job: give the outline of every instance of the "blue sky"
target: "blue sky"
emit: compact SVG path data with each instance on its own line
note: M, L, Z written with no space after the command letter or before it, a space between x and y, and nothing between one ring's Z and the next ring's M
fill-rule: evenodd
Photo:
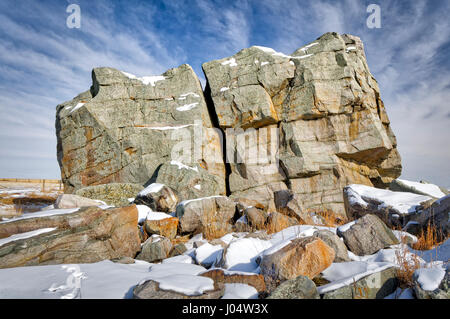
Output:
M450 188L450 18L450 1L363 1L359 0L329 1L260 0L250 1L177 0L169 1L61 1L1 0L0 8L0 177L60 178L56 156L56 140L54 126L56 105L73 97L89 88L91 81L91 68L101 66L109 66L140 76L160 74L170 68L186 63L192 66L204 84L201 63L211 60L226 57L252 45L267 46L288 54L329 31L354 34L361 37L364 42L369 65L380 86L381 94L397 138L404 168L402 178L414 180L426 179ZM369 29L366 25L367 7L371 2L381 6L381 29ZM73 2L81 6L81 29L68 29L66 7Z

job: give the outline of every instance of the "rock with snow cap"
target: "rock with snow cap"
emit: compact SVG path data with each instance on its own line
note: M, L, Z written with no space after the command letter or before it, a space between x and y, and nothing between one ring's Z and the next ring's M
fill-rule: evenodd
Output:
M296 278L288 280L280 284L270 295L267 299L320 299L316 286L312 280L306 276L301 275Z
M369 214L377 216L390 227L402 228L407 231L412 231L413 234L420 234L423 230L425 233L429 224L438 230L439 235L444 237L450 234L450 219L448 213L450 210L450 195L437 199L427 195L421 195L413 193L379 189L362 185L355 184L344 187L344 199L348 218L352 220Z
M417 182L400 179L395 179L390 183L389 188L390 190L398 192L405 192L428 196L438 199L445 196L449 194L448 190L442 187L429 183L423 181Z
M201 294L197 295L188 295L175 291L167 289L162 289L157 281L149 280L136 286L133 290L133 298L136 299L194 299L192 300L201 299L219 299L224 295L225 289L225 285L218 283L212 290L205 291Z
M223 283L221 284L230 283L237 283L246 284L251 286L255 288L259 293L263 293L266 289L266 288L263 276L258 274L239 272L232 272L217 268L215 268L202 273L199 275L213 279L215 283Z
M173 240L176 236L179 222L178 218L173 217L164 213L150 213L146 220L144 224L145 231L150 235L156 234Z
M354 280L351 284L340 287L336 289L327 291L321 294L322 299L382 299L394 292L398 288L397 271L394 266L368 275L358 280ZM320 286L319 291L320 293Z
M331 265L335 257L335 251L319 238L315 237L307 237L303 238L296 238L274 252L267 253L263 255L260 262L261 273L264 277L269 291L271 291L281 283L286 280L293 279L301 275L306 276L312 279Z
M413 275L413 280L414 284L413 288L417 299L450 299L450 268L444 269L443 267L436 266L429 268L417 269Z
M178 197L174 190L164 184L152 183L140 192L137 195L134 201L135 204L140 205L145 205L149 207L154 211L163 212L174 212L179 201Z

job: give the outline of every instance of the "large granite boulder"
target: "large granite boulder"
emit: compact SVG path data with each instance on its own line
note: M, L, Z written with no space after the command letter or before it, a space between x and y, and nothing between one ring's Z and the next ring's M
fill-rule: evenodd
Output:
M268 207L273 207L273 192L288 188L301 199L300 205L307 210L328 209L345 216L342 188L350 183L357 183L384 188L401 173L400 157L396 147L396 140L390 126L377 83L368 68L362 42L356 36L327 33L312 43L297 50L289 56L264 47L251 47L243 50L231 57L204 63L203 68L207 80L206 95L210 96L218 124L225 131L227 159L230 163L229 187L232 197L240 198L266 195Z
M71 211L62 210L47 211L39 217L25 217L0 223L0 268L41 265L79 263L93 263L103 260L124 257L134 258L136 253L140 251L140 240L138 232L138 212L135 205L127 207L104 209L96 207L87 207Z
M194 300L199 299L220 299L224 295L225 291L225 286L221 283L214 285L212 289L205 291L201 294L195 295L187 295L183 293L168 289L162 289L161 284L156 281L149 280L145 282L137 285L133 290L133 298L136 299L190 299ZM198 279L210 279L204 277L196 276L192 276L187 279L191 279L190 284L194 280L200 281L203 285L205 284Z
M155 181L170 186L181 194L181 199L188 199L185 189L195 189L195 197L225 194L225 173L219 132L213 128L199 80L190 66L185 64L177 68L170 69L162 75L139 78L112 68L95 68L92 73L92 87L72 100L57 106L56 127L58 143L57 149L62 178L66 193L71 193L83 187L114 182L147 185ZM173 172L166 177L160 167L171 163L178 169L182 165L192 168L191 177L183 183L174 183ZM215 185L205 185L206 181Z
M450 268L444 269L444 267L436 266L435 267L418 269L414 272L413 277L414 286L413 287L417 299L450 299Z
M395 291L398 286L397 271L395 267L391 267L377 272L372 273L357 280L353 280L349 285L335 285L340 288L334 289L328 289L328 285L317 287L323 299L383 299Z

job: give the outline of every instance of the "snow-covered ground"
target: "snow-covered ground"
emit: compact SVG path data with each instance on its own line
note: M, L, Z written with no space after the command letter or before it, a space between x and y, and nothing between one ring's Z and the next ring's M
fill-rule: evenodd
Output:
M200 234L186 244L191 249L180 256L170 258L156 265L137 260L135 264L121 264L105 261L90 264L41 266L0 269L0 298L131 298L134 286L149 279L159 282L161 288L179 292L188 295L197 295L213 287L212 279L197 276L208 269L193 263L196 261L210 267L222 257L223 248L219 245L204 244L197 248L192 248L192 243L203 239ZM261 255L272 253L288 244L293 239L312 235L318 229L327 229L335 232L336 228L302 225L289 227L266 240L255 238L245 238L246 233L234 233L221 237L223 241L230 244L225 255L223 267L227 273L258 274L260 270L256 261ZM396 265L396 251L402 247L398 245L387 249L383 249L373 255L361 257L348 253L352 261L343 263L334 263L323 272L323 277L331 283L317 287L321 294L352 283L368 275ZM419 252L411 250L411 253L416 253L421 257L424 269L434 268L434 270L424 270L421 277L426 287L431 287L442 276L443 262L447 262L449 257L449 240L433 253L433 263L427 263L427 256L433 252ZM235 284L226 286L224 298L256 298L257 294L255 289L246 285ZM402 292L403 299L408 296L408 292Z
M187 251L182 255L166 259L160 263L154 264L136 260L135 264L122 264L105 261L89 264L34 266L5 269L0 269L0 298L131 298L133 289L138 284L148 280L157 281L162 289L166 289L192 296L201 294L205 291L213 289L213 281L206 277L198 276L209 268L221 268L228 274L260 274L258 262L262 256L273 253L289 244L293 239L311 236L317 231L325 229L337 234L337 228L307 225L297 225L285 229L268 237L247 237L248 233L233 233L225 235L220 240L229 246L225 251L222 245L208 243L200 234L193 237L186 243ZM323 278L330 282L317 288L320 293L325 293L350 284L364 277L399 264L398 251L408 251L407 258L413 258L415 254L423 267L417 273L419 281L424 289L434 289L443 277L450 258L450 239L437 248L429 251L417 251L400 244L367 256L357 256L349 251L350 262L334 263L322 272ZM366 197L375 198L403 213L408 213L423 201L432 197L408 193L402 193L376 189L361 185L351 185L353 200L363 203ZM224 298L238 298L249 299L259 297L254 287L242 284L226 284ZM172 217L172 215L153 211L145 205L137 205L140 224L146 220L157 220ZM79 209L53 209L24 215L13 220L75 213ZM0 239L0 247L10 242L54 231L53 227L16 235ZM386 298L413 298L413 293L411 289L397 291ZM417 240L414 236L395 230L395 235L399 238L406 235L413 241ZM341 232L353 224L349 223L341 227ZM25 192L35 192L34 188L19 190ZM0 190L14 195L16 190ZM194 249L194 242L203 242L203 245L197 245ZM8 223L12 220L5 220L0 223Z

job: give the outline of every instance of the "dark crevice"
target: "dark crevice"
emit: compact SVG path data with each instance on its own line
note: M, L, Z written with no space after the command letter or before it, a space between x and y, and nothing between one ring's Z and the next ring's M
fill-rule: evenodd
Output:
M219 120L217 113L215 109L210 87L207 81L204 92L204 96L207 107L208 113L213 127L219 129L221 132L222 155L224 163L225 169L225 178L226 192L226 196L230 196L231 194L230 186L229 181L229 177L231 174L231 164L227 161L226 136L224 130L220 127Z

